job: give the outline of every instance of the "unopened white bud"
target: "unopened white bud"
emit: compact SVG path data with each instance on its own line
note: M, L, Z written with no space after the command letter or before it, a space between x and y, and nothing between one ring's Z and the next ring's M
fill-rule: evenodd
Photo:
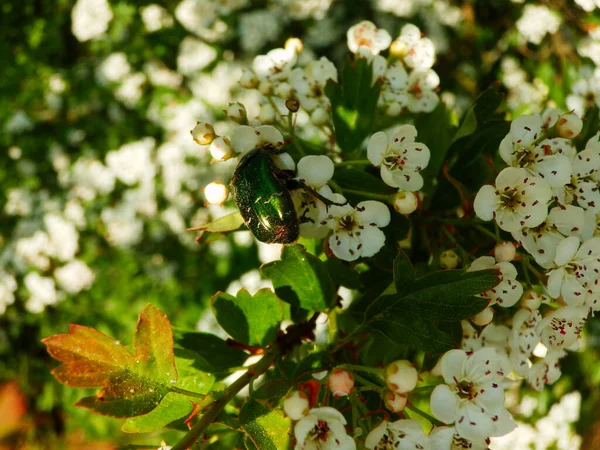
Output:
M395 413L401 412L405 407L407 403L407 398L405 395L394 393L396 392L388 391L384 395L384 402L387 409Z
M406 360L399 360L387 365L385 372L385 380L388 387L392 392L403 394L412 391L416 386L418 379L418 373L413 364Z
M309 155L302 158L298 163L298 173L301 180L310 186L315 187L320 187L327 183L333 176L334 172L334 163L330 158L324 155Z
M260 106L259 118L260 122L268 124L268 123L272 123L275 121L276 115L275 109L269 104L264 104Z
M543 299L543 295L531 289L526 291L523 296L521 300L521 306L526 309L533 311L537 310L541 306Z
M258 80L254 72L248 69L243 69L242 76L240 80L240 85L245 88L249 89L253 89L257 87L258 85Z
M321 107L317 107L311 114L310 118L312 123L317 126L319 126L324 125L328 123L330 119L330 116L326 109Z
M494 315L494 311L492 307L487 307L482 311L471 318L471 321L477 325L482 326L489 324L493 319Z
M297 54L299 54L303 49L303 44L301 40L297 38L288 38L283 47L287 50L293 51Z
M233 121L239 124L247 124L247 114L245 106L239 102L235 102L233 103L229 103L229 105L225 112L228 118Z
M562 115L557 121L556 124L556 129L559 136L565 138L573 138L577 136L581 132L583 125L582 120L576 114L572 113Z
M503 241L496 245L494 249L494 255L497 262L509 262L515 259L516 253L516 247L514 243L507 241Z
M293 391L284 398L283 407L285 414L293 420L299 420L307 414L310 408L309 400L307 395L303 392L299 391Z
M229 192L227 186L220 182L216 181L208 184L204 189L204 193L206 200L208 204L217 205L222 205L226 200L228 196Z
M210 152L215 161L223 161L227 160L233 156L234 152L230 142L226 137L220 136L214 139L210 145Z
M260 93L266 96L272 95L273 91L273 86L272 82L267 80L263 80L258 84L258 88L257 88Z
M385 113L387 116L394 117L399 115L402 111L402 105L398 102L392 102L388 104L387 104L385 108Z
M419 202L417 195L413 192L399 190L395 196L393 205L395 210L399 213L404 215L408 215L414 212L418 208Z
M447 250L442 252L440 256L440 265L442 268L447 270L454 269L458 266L460 260L457 254L452 250Z
M353 391L354 385L354 378L352 374L346 370L337 368L332 370L327 379L327 385L335 397L340 397L349 395Z
M291 84L286 82L282 82L277 85L275 89L275 94L279 97L285 99L287 99L291 97L293 92L293 88Z
M408 45L403 41L398 40L394 40L391 44L390 49L390 54L395 57L400 59L404 57L408 52Z
M217 136L215 133L213 125L205 122L197 122L196 126L190 131L194 141L200 145L209 145Z

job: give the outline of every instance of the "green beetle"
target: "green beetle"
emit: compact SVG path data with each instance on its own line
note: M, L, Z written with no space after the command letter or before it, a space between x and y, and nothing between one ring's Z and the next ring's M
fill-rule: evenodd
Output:
M271 156L284 152L271 145L264 145L255 148L243 155L234 173L230 184L232 195L245 223L258 240L262 242L287 244L296 241L299 236L299 222L289 190L288 183L294 175L293 171L278 169Z

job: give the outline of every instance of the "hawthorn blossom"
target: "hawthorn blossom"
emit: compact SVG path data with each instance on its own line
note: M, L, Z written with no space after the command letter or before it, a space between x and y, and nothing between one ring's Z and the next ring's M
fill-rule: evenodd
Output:
M352 437L348 436L345 429L346 420L342 414L334 408L328 407L312 408L308 414L297 422L294 432L297 442L294 450L356 450L356 445Z
M375 450L410 450L415 449L426 450L430 449L429 439L423 430L422 426L415 420L398 420L392 423L385 421L373 429L367 436L365 442L365 448Z
M423 179L419 172L428 166L430 155L429 148L424 144L415 141L417 130L413 125L403 125L390 132L377 132L370 138L367 149L369 161L374 165L381 167L380 173L384 182L390 186L407 191L417 191L423 187Z
M297 53L295 48L277 48L270 51L265 55L259 55L255 57L252 66L255 73L259 80L274 81L280 81L288 78L291 73L293 67L297 61Z
M388 225L391 219L390 212L386 205L380 202L371 200L364 201L353 207L346 203L346 199L339 194L333 194L330 199L339 205L329 206L329 213L326 219L321 222L333 231L328 241L330 249L336 257L348 261L353 261L361 257L369 257L375 255L385 243L385 234L379 229Z
M289 80L302 107L308 111L312 111L320 106L326 108L330 106L329 100L325 93L325 87L329 79L338 82L338 76L337 69L334 64L325 57L322 57L318 60L309 62L304 68L297 68L292 71Z
M513 368L520 376L526 376L531 365L530 359L536 346L541 340L537 327L541 319L541 315L538 310L532 311L525 309L520 309L513 317L511 334L509 338L509 342L511 350L510 355L510 360Z
M488 450L489 439L481 439L473 441L460 436L455 427L435 427L430 433L429 438L431 450L463 450Z
M412 112L432 112L437 106L439 102L439 98L435 91L440 82L439 76L432 69L426 70L416 70L410 73L408 81L407 96L408 94L407 108Z
M563 350L555 352L549 352L542 358L541 358L532 365L527 374L527 381L531 387L539 391L541 391L545 385L550 385L557 381L561 375L559 360L567 355Z
M520 299L523 292L523 287L521 283L516 280L518 274L514 265L509 262L504 262L496 263L494 257L488 256L482 256L474 261L468 269L468 272L494 268L498 270L501 282L493 288L481 294L481 297L490 298L490 305L498 304L504 307L511 307Z
M464 350L451 350L443 355L440 362L441 372L446 384L441 384L436 387L431 395L430 404L433 415L440 420L448 424L454 424L458 433L463 437L470 440L479 441L484 440L492 436L501 436L511 431L516 425L508 412L504 407L504 394L502 383L505 375L501 368L500 360L494 348L484 347L469 355Z
M551 351L559 351L572 346L577 343L578 338L587 320L588 309L583 306L565 306L556 310L539 322L537 329L540 334L542 343Z
M270 144L276 147L281 147L284 142L283 134L273 126L268 125L264 125L257 127L253 127L245 125L242 125L235 128L231 135L230 141L232 149L236 152L242 154L247 152L255 148L266 144Z
M379 54L382 51L387 49L391 43L391 37L387 31L383 29L378 29L375 24L369 21L363 21L351 27L347 32L347 44L349 49L352 53L370 56Z
M576 203L584 209L588 209L596 213L600 213L600 190L598 186L600 181L600 148L594 145L594 138L592 138L585 149L577 154L572 161L572 175L568 184L562 188L555 189L554 195L558 201L562 204Z
M433 66L435 59L435 44L428 38L422 37L420 29L416 26L412 24L407 24L402 27L399 37L393 42L391 51L394 56L402 57L405 64L412 69L428 69Z
M556 144L564 143L558 140L552 141L542 139L544 135L542 119L536 115L523 115L512 121L510 131L500 144L499 153L508 166L524 168L530 174L544 179L550 187L563 186L569 182L571 174L571 165L568 157L562 151L561 146L553 147L552 142ZM573 148L571 153L575 153Z
M551 199L552 195L551 189L543 179L532 176L524 169L520 168L507 167L500 172L496 179L495 186L489 185L483 186L477 194L474 203L475 214L481 219L487 221L495 219L500 228L509 232L517 231L524 227L534 227L542 223L548 215L547 206Z
M556 268L548 273L547 287L549 295L553 298L561 297L569 306L580 306L584 303L586 290L600 279L600 237L591 238L581 242L578 237L573 236L564 239L558 244L554 264Z

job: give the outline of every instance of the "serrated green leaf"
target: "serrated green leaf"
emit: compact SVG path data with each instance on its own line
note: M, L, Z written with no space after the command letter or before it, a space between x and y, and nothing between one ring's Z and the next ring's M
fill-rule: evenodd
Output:
M403 294L416 279L416 273L413 266L405 252L400 248L394 262L394 280L397 294Z
M260 270L263 275L272 281L276 294L283 300L294 306L310 311L322 311L332 306L337 298L335 286L324 263L314 255L307 253L300 244L285 246L282 252L282 259L263 265Z
M174 328L175 357L188 360L188 366L203 372L212 373L220 373L232 368L241 366L247 358L247 354L243 351L239 349L230 347L226 342L213 334L200 332L190 331Z
M128 418L123 425L121 431L128 433L146 433L155 431L165 427L172 422L184 419L190 414L193 408L189 398L176 393L168 393L161 402L159 406L154 409L147 414L140 416Z
M415 297L408 295L391 308L386 315L395 317L403 314L407 311L411 311L415 314L419 314L424 318L431 321L435 320L446 321L459 321L473 316L485 309L489 301L485 298L473 297L444 297L434 298L430 296L422 298Z
M352 289L358 289L361 285L358 273L343 261L337 258L330 258L325 261L325 264L334 283Z
M244 223L243 219L239 211L235 211L235 212L222 217L204 225L199 226L187 229L190 231L201 231L197 238L198 242L201 238L203 243L208 243L213 239L213 235L207 238L203 238L205 233L214 233L214 239L219 239L221 234L239 229Z
M284 317L284 310L281 300L269 289L262 289L252 296L247 290L241 289L235 297L226 293L219 292L211 298L211 306L219 323L228 334L238 341L248 345L264 347L273 341L277 335L280 323Z
M503 96L499 90L499 84L492 84L489 88L484 91L475 101L465 116L459 128L454 135L452 142L453 143L466 136L470 135L476 131L478 127L487 122L503 101Z
M284 417L283 411L277 409L273 410L268 408L253 400L249 400L241 409L239 419L243 430L254 447L263 450L277 450L289 448L291 440L290 435L292 423L290 418Z

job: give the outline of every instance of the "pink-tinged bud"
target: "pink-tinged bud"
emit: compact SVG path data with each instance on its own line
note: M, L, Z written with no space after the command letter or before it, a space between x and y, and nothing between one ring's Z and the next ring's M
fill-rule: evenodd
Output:
M494 249L494 255L497 262L509 262L515 259L516 253L516 245L512 242L505 241L496 245Z
M233 121L239 124L243 125L247 123L247 114L245 106L239 102L235 102L233 103L229 103L229 105L225 112L228 118Z
M216 181L207 185L204 189L204 194L208 204L217 205L222 205L226 200L228 196L229 192L227 186L220 182Z
M407 396L390 391L386 391L384 395L384 399L385 407L389 410L395 413L401 412L405 407L407 403Z
M229 159L233 156L234 152L230 142L227 138L220 136L211 142L210 147L210 152L215 161L224 161Z
M452 250L446 250L440 254L440 266L444 269L448 270L449 269L454 269L459 265L460 260L457 254Z
M249 89L253 89L257 87L258 85L258 80L256 76L252 71L247 69L243 69L242 76L240 80L240 85L245 88Z
M399 360L387 365L385 372L385 380L388 387L393 392L401 394L412 391L416 386L418 379L418 373L413 364L406 360Z
M394 209L399 213L404 215L408 215L415 211L418 207L419 203L418 196L413 192L399 190L394 199Z
M210 145L217 136L212 125L208 123L204 122L197 122L197 124L190 132L195 142L200 145Z
M482 326L484 326L488 324L492 321L494 316L494 312L493 308L489 307L487 307L482 311L471 318L471 321L477 325Z
M332 370L327 379L327 384L329 388L335 397L340 397L349 395L353 391L354 385L354 378L352 374L346 370L337 368Z
M563 114L557 121L556 124L556 129L559 136L565 138L573 138L577 136L581 131L583 126L583 122L578 116L573 113Z
M307 414L310 408L308 395L303 392L299 391L293 391L286 396L283 403L283 407L285 414L293 420L299 420Z

